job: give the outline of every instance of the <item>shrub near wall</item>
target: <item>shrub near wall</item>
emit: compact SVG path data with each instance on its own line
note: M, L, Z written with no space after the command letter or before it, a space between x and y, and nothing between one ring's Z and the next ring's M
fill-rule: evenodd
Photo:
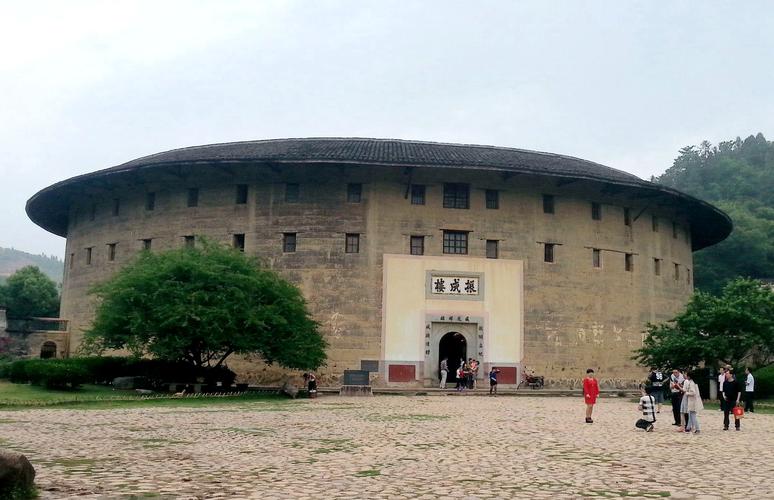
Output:
M219 381L223 387L232 386L236 376L234 372L223 366L217 368L197 367L188 363L126 357L103 357L95 356L45 360L37 359L19 360L0 366L0 378L6 378L15 383L41 385L51 388L75 388L84 383L90 383L108 385L117 377L129 376L146 377L155 388L162 388L164 383L192 383L201 381L210 386L216 386Z
M30 360L25 366L26 376L30 383L46 387L48 389L76 389L82 384L89 380L89 373L82 367L77 364L68 362L70 360Z
M756 399L770 397L774 396L774 365L771 365L757 370L753 370L752 373L755 379L755 395ZM742 385L744 382L744 378L741 379ZM742 377L745 377L743 373Z

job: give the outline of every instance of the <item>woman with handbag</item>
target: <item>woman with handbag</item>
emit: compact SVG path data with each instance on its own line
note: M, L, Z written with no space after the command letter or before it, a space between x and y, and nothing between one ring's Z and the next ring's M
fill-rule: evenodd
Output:
M704 409L702 400L698 384L694 381L694 372L690 372L686 373L686 379L683 385L683 390L684 394L683 398L686 402L686 408L688 415L688 422L685 433L693 431L697 435L700 431L700 427L698 417L698 412Z

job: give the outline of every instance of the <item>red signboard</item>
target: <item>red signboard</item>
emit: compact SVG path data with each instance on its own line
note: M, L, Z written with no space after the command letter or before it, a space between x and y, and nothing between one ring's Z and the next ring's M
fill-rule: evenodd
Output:
M501 371L498 375L498 383L503 384L517 384L517 367L497 367Z
M410 382L415 381L416 378L415 365L405 365L391 364L389 367L388 376L389 382Z

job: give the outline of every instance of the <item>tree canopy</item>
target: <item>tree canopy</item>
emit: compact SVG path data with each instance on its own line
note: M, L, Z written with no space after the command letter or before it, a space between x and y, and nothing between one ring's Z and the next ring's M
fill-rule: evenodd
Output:
M677 189L714 204L729 214L734 224L734 231L725 241L697 252L694 257L695 281L697 288L718 294L726 282L737 277L749 277L761 279L774 279L774 185L774 142L768 142L761 133L742 140L725 141L715 146L704 140L700 145L682 148L672 167L654 181Z
M317 323L310 317L300 290L237 250L205 242L201 246L156 253L144 250L134 262L126 266L109 280L95 287L93 291L100 300L93 326L86 334L85 351L99 352L105 349L127 349L138 355L149 354L159 359L184 361L197 366L220 366L230 354L258 355L267 362L298 369L315 369L324 363L326 343L319 332Z
M55 282L47 276L36 266L27 266L18 270L8 278L4 285L0 285L0 304L7 307L8 318L20 319L30 317L58 317L59 305L59 294Z
M667 323L647 326L647 336L641 349L637 350L635 357L642 365L664 367L695 367L703 364L714 367L717 363L737 366L743 362L752 366L762 366L770 363L774 354L774 290L753 279L736 279L725 286L719 296L699 291L692 296L685 310Z

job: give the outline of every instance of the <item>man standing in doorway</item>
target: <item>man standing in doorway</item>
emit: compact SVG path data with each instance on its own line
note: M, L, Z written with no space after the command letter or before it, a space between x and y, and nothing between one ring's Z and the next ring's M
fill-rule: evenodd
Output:
M678 426L682 425L681 418L681 411L682 393L681 388L685 380L680 370L674 369L672 374L670 377L670 384L671 402L674 419L674 423L672 425Z
M754 385L755 381L753 376L749 368L746 368L745 371L746 375L745 390L745 412L754 412Z
M444 358L440 364L440 389L446 389L446 382L448 374L448 359Z

